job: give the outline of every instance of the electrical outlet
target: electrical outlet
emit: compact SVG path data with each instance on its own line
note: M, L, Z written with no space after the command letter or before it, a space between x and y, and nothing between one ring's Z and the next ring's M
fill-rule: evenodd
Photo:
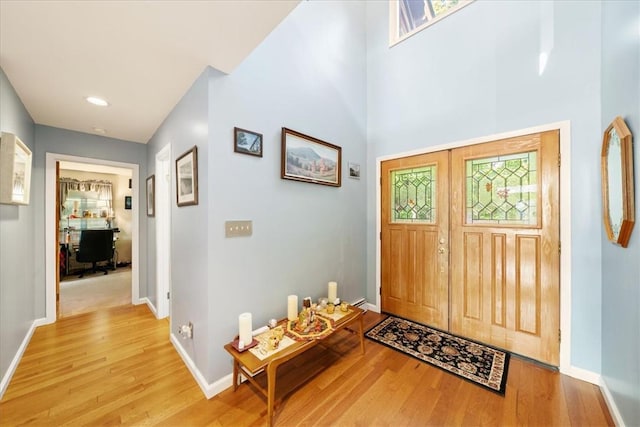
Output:
M246 221L225 221L225 237L229 238L232 237L252 236L252 221L248 220Z
M189 339L193 338L193 326L192 322L187 323L189 324L183 325L178 329L178 334L182 335L183 340L184 339L190 338Z

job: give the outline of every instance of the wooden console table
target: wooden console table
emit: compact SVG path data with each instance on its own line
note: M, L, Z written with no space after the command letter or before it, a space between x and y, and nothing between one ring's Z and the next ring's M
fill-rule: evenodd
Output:
M350 313L335 321L332 332L322 339L312 339L305 341L298 341L262 360L257 357L250 351L238 352L231 343L225 344L224 349L234 358L233 377L233 387L235 392L239 384L239 374L241 373L262 393L267 397L267 411L268 425L272 426L275 402L276 376L278 367L284 363L294 358L319 344L325 339L339 331L356 322L358 323L358 333L360 340L361 353L365 354L363 323L363 310L357 307L349 306ZM267 388L266 390L252 377L266 369L267 381ZM278 323L284 325L286 319Z

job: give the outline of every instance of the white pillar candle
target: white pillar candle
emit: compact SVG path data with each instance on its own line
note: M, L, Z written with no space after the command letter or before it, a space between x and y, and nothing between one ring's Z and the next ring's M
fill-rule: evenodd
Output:
M328 300L331 304L332 303L336 300L337 296L337 283L333 281L328 283Z
M239 341L242 342L245 346L251 344L253 339L252 336L252 316L250 312L240 314L239 319Z
M288 297L287 312L287 316L289 321L292 321L297 319L298 315L298 299L297 295L289 295Z

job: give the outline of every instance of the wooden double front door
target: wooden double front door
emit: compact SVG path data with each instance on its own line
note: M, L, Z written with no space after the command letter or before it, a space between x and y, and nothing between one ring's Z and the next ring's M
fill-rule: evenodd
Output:
M530 357L555 366L559 365L559 131L550 131L502 140L386 161L381 164L381 292L382 310Z

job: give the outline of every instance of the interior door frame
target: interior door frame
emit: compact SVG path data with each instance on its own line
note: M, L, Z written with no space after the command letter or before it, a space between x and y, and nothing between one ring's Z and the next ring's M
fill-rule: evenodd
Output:
M566 120L538 126L439 145L427 147L415 150L377 157L376 162L376 222L376 236L380 236L381 230L381 172L381 163L388 160L473 145L535 133L558 130L560 135L560 154L562 161L560 171L560 240L562 244L562 250L560 256L560 265L571 265L571 171L570 154L571 142L570 121ZM598 379L583 370L571 366L571 268L560 268L560 326L562 333L562 339L560 343L560 364L559 368L561 373L593 383L598 383ZM381 285L381 240L376 238L376 304L374 308L378 313L381 309L380 289Z
M171 299L162 297L168 293L171 294L171 231L170 227L171 223L171 178L172 174L171 159L171 144L167 144L155 155L155 170L156 178L155 207L156 211L155 218L156 248L156 302L157 306L156 316L158 319L170 316L171 310ZM164 179L163 172L168 174L169 180Z
M57 250L55 245L58 226L56 222L56 196L57 192L56 165L58 161L65 161L112 166L132 170L132 197L134 201L131 212L132 218L132 261L131 288L132 304L141 304L142 302L139 297L140 265L139 242L139 199L139 165L135 164L47 152L45 163L45 317L44 324L54 323L57 317L56 300L56 277L58 273Z

